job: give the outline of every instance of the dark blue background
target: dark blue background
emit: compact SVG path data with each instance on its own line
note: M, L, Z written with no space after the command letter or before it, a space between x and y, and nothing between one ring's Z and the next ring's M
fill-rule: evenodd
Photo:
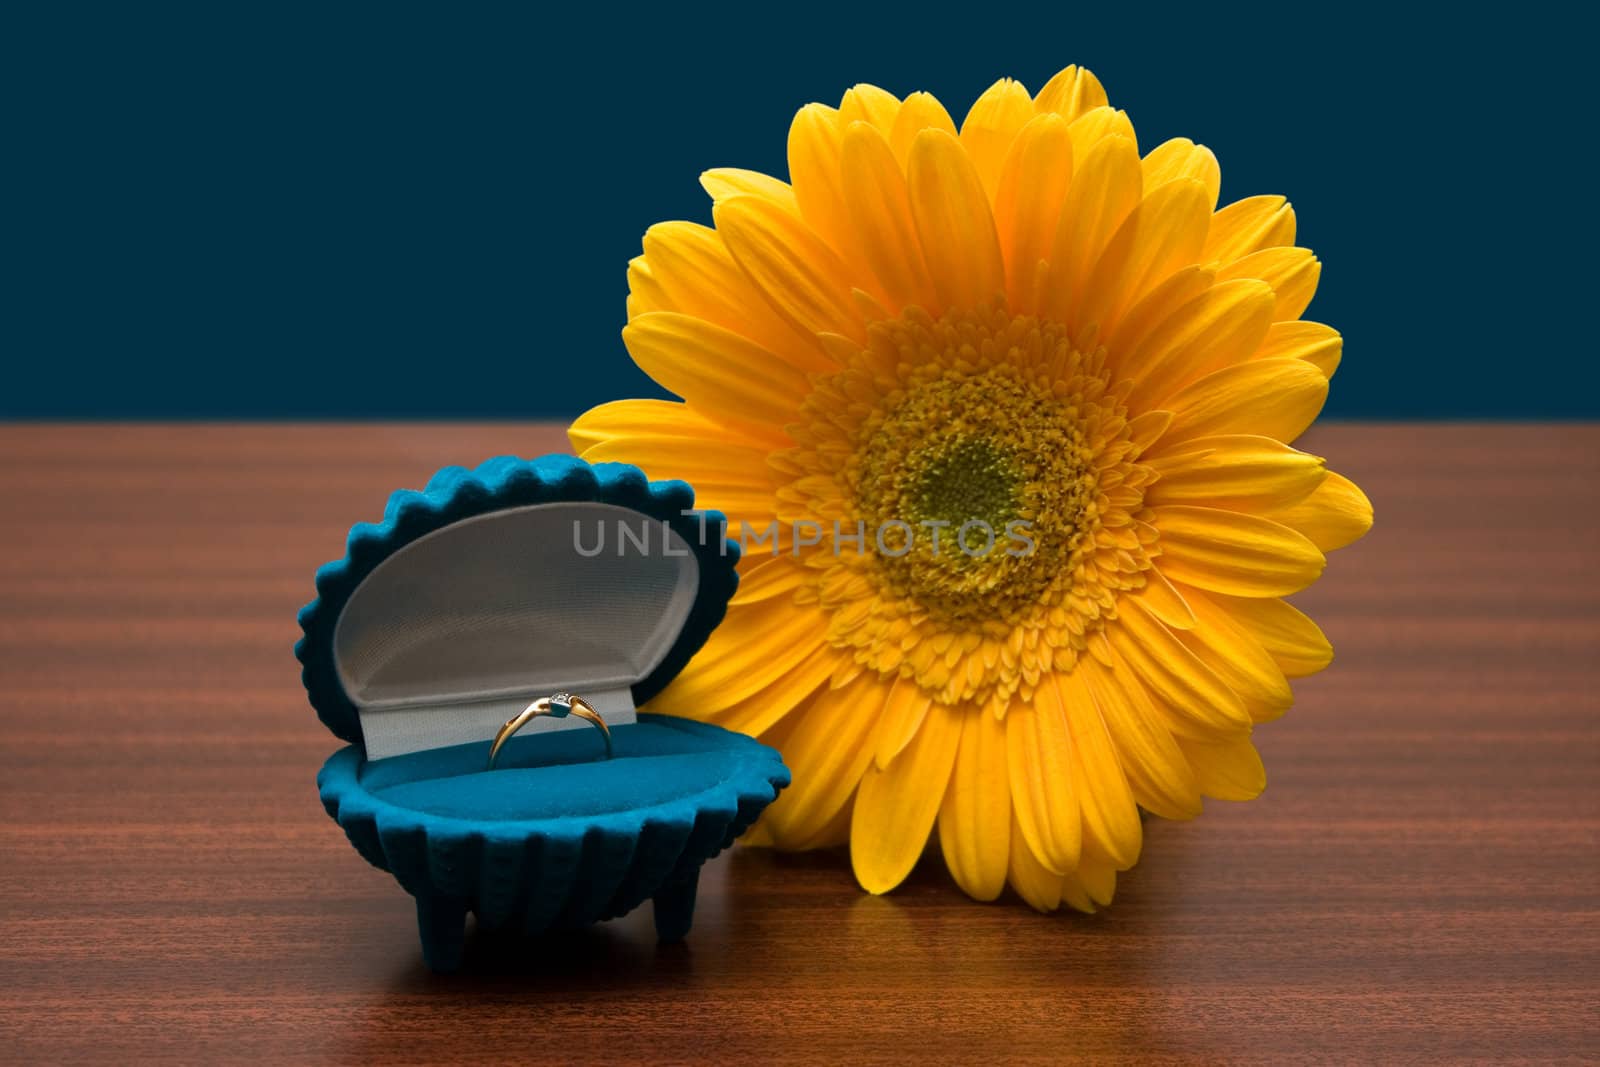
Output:
M1299 211L1301 239L1324 258L1324 283L1310 314L1343 330L1347 350L1328 411L1345 417L1593 416L1600 412L1587 314L1593 274L1592 82L1585 30L1522 5L1502 17L1412 14L1397 5L1364 14L1346 5L1239 7L1125 5L937 8L791 4L681 6L648 14L602 4L552 16L529 5L165 7L57 6L0 25L0 107L4 108L2 416L559 416L620 395L659 395L621 347L626 264L652 221L710 218L696 175L708 166L739 165L784 174L785 127L796 108L867 79L898 93L930 89L957 115L998 75L1015 75L1033 90L1070 61L1090 66L1134 120L1145 148L1178 134L1209 144L1222 160L1225 200L1268 191L1289 195Z

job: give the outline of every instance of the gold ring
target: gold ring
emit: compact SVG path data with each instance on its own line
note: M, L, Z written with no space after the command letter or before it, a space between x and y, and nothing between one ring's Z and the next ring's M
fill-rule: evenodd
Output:
M488 759L488 769L493 769L499 752L507 741L532 719L546 715L557 718L575 716L589 722L600 730L605 740L606 758L612 758L612 742L609 728L603 719L588 702L570 693L559 692L532 702L522 711L507 721L498 731L492 743Z

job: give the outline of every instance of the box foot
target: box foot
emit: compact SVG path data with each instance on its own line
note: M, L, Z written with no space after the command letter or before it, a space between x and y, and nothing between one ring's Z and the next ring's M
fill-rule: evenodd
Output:
M466 908L463 902L420 895L417 899L418 924L424 960L429 968L438 973L449 973L458 969L463 958L465 938Z
M658 939L662 942L673 942L682 940L688 933L692 924L698 884L698 870L687 878L669 882L658 891L653 898L654 918Z

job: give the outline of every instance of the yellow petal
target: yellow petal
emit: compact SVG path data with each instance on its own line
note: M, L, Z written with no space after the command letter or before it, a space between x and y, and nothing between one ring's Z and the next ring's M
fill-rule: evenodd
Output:
M1247 599L1208 594L1260 642L1289 678L1309 676L1324 669L1333 661L1333 648L1319 627L1308 617L1288 603L1277 598Z
M1143 159L1144 189L1151 190L1166 182L1182 179L1192 179L1200 182L1206 190L1208 197L1207 212L1214 211L1220 191L1221 176L1218 161L1210 149L1184 138L1175 138L1156 147Z
M1068 724L1074 783L1082 815L1084 852L1106 859L1118 870L1129 869L1138 858L1142 842L1142 828L1137 807L1105 721L1084 679L1075 671L1069 675L1056 675L1054 681L1059 689Z
M1120 316L1150 290L1183 267L1193 265L1199 255L1210 216L1204 186L1187 178L1165 183L1149 193L1124 220L1091 271L1089 279L1077 307L1076 325L1098 324L1107 333L1113 331Z
M1202 267L1192 264L1176 272L1144 294L1118 321L1113 329L1100 334L1109 352L1118 355L1139 351L1158 329L1167 327L1174 314L1205 294L1214 283L1214 273Z
M1058 686L1042 685L1035 689L1034 703L1013 706L1004 719L1007 745L1007 766L1015 814L1033 855L1043 864L1057 873L1075 868L1080 856L1082 821L1071 769L1070 736Z
M1174 728L1204 736L1248 729L1251 720L1236 695L1136 598L1126 597L1119 601L1118 624L1106 629L1115 656L1133 672L1159 704L1173 714L1168 723Z
M823 241L800 220L759 197L739 196L719 203L714 210L716 225L734 258L778 313L808 335L828 331L865 343L865 331L856 306L850 296L847 267Z
M789 213L798 217L800 210L793 188L789 184L763 173L736 168L715 168L702 173L700 183L716 204L737 196L752 195L764 198Z
M877 735L876 764L880 769L887 768L918 732L930 706L930 699L922 688L909 679L900 679L894 686L884 706L882 726Z
M1343 476L1332 472L1311 495L1292 505L1267 512L1270 518L1302 533L1324 553L1344 547L1359 539L1369 531L1373 522L1373 505L1360 488Z
M729 604L749 604L775 597L789 597L806 582L813 572L802 563L790 556L775 556L768 558L746 556L740 560L738 589Z
M1327 476L1323 459L1294 449L1266 436L1240 435L1201 436L1175 446L1164 443L1144 460L1160 477L1145 493L1146 504L1192 504L1253 512L1287 506L1308 497Z
M995 191L1003 163L1017 134L1035 115L1033 101L1026 89L1013 79L1001 78L977 98L963 121L959 136L971 159L984 188L992 198Z
M871 84L861 83L854 86L843 95L839 109L841 127L846 128L855 121L863 121L875 127L887 138L891 133L901 105L899 99L889 92Z
M1320 277L1321 265L1310 250L1296 247L1275 247L1262 250L1218 268L1218 279L1253 278L1266 282L1275 291L1276 299L1273 321L1297 320L1310 303Z
M1090 269L1120 225L1139 202L1142 195L1142 167L1133 142L1125 137L1112 137L1099 141L1083 155L1074 144L1075 168L1052 243L1049 284L1044 307L1046 316L1065 321L1069 309L1075 306L1088 278Z
M1098 907L1107 907L1112 903L1115 889L1116 871L1109 863L1086 858L1075 871L1063 876L1063 899L1076 909L1088 913L1096 911Z
M776 484L764 458L771 449L780 445L756 442L752 435L714 424L694 413L687 405L678 402L637 400L612 402L583 414L568 431L574 451L589 462L621 461L641 467L651 478L681 478L692 481L697 507L723 511L730 521L748 520L759 523L774 510ZM662 419L647 404L684 413L675 419ZM637 418L630 412L644 412Z
M765 815L771 833L778 847L799 849L809 847L824 834L854 794L874 752L873 738L889 688L875 675L864 675L840 690L823 689L798 713L786 721L783 734L762 739L777 744L792 775L792 785L780 793Z
M854 123L845 134L841 164L851 222L858 235L863 254L895 310L913 304L937 315L937 298L916 231L906 181L887 141L878 130L863 123Z
M777 505L777 485L765 460L766 450L758 445L739 449L724 433L698 439L633 435L603 440L583 450L581 456L588 462L625 462L640 467L650 478L682 478L694 487L696 507L721 510L734 524L741 520L760 525L770 520Z
M1232 262L1264 248L1293 245L1296 232L1294 211L1282 196L1255 196L1238 201L1221 209L1214 216L1204 254L1206 261L1221 264Z
M803 848L808 850L813 849L841 847L848 844L853 816L853 796L846 800L845 804L829 825L816 833L813 837L809 838Z
M1257 280L1235 280L1216 284L1174 311L1134 347L1111 353L1121 373L1137 383L1129 398L1130 408L1170 407L1164 400L1181 386L1208 372L1248 360L1260 343L1270 325L1275 298L1269 286ZM1169 433L1182 429L1176 420Z
M1299 320L1273 323L1253 357L1258 359L1279 358L1297 358L1316 366L1327 377L1331 378L1340 363L1342 354L1342 339L1338 332L1323 324Z
M643 240L646 263L666 305L657 309L676 311L706 320L749 339L805 372L836 370L836 364L819 346L814 335L797 330L773 310L733 259L720 235L710 228L687 222L667 222L650 227Z
M959 141L942 131L929 129L919 134L912 148L908 169L910 201L920 242L941 304L946 308L976 308L986 306L1005 292L1004 266L992 213L973 164Z
M810 228L848 263L858 261L863 251L851 223L842 171L842 144L844 129L838 112L821 104L810 104L800 110L791 124L787 146L790 176L802 217Z
M1192 767L1204 795L1224 800L1243 801L1253 799L1263 791L1266 785L1266 774L1259 755L1249 738L1245 736L1210 742L1180 738L1179 743Z
M817 609L802 609L786 599L774 599L747 605L729 605L725 619L681 673L648 704L651 711L702 718L761 692L801 663L810 653L826 645L827 616Z
M933 704L913 739L887 769L868 768L858 789L851 824L851 859L858 882L870 893L885 893L899 885L914 867L925 846L946 791L961 736L964 715L976 714L973 710Z
M840 663L841 653L826 642L814 645L800 661L779 676L764 670L760 676L760 688L752 686L726 692L741 694L735 702L723 708L708 711L707 706L675 698L679 710L671 713L704 719L733 731L759 737L794 715L819 692L829 692L827 682ZM666 712L667 707L651 709Z
M1171 505L1151 508L1152 522L1160 532L1160 568L1170 579L1205 590L1240 596L1282 596L1304 588L1315 581L1325 567L1325 558L1311 541L1287 526L1256 516L1210 508Z
M858 314L864 322L883 322L893 317L886 306L886 299L861 288L851 287L851 298L857 308ZM819 335L823 340L828 339L823 335Z
M623 330L623 340L634 361L659 384L689 401L696 410L738 426L753 424L770 428L759 432L765 436L794 419L810 386L804 374L747 339L701 319L672 312L652 312L634 318Z
M1170 412L1159 410L1145 412L1128 420L1127 427L1127 440L1132 449L1131 455L1136 456L1142 455L1158 441L1170 426L1172 416Z
M898 162L904 167L908 162L913 144L923 131L929 129L941 130L953 137L957 135L955 124L942 104L933 96L924 92L915 92L906 98L896 116L889 140Z
M1062 878L1060 874L1049 870L1040 861L1026 841L1019 823L1013 818L1011 828L1011 843L1009 859L1009 884L1027 903L1038 911L1047 913L1056 910L1060 905Z
M1108 107L1100 107L1088 111L1069 122L1069 134L1072 138L1075 158L1085 158L1093 147L1103 140L1116 137L1126 138L1133 146L1137 155L1137 139L1133 125L1125 112Z
M1089 71L1073 65L1065 68L1049 80L1036 96L1034 104L1039 113L1053 112L1070 121L1092 109L1105 106L1108 101L1107 94L1097 77Z
M1288 680L1265 649L1241 624L1234 621L1224 608L1197 591L1191 591L1189 599L1199 621L1196 627L1179 635L1180 639L1238 695L1255 723L1280 717L1293 703L1293 695Z
M1064 118L1049 112L1032 119L1017 136L1004 163L995 196L995 220L1007 269L1009 303L1014 310L1035 311L1041 286L1041 264L1049 256L1061 210L1071 179L1073 166L1072 145Z
M579 453L602 442L635 437L660 438L678 438L697 441L715 442L724 447L730 444L738 448L755 445L764 439L746 436L706 419L683 402L652 399L626 399L601 404L582 414L568 429L568 437L574 451Z
M626 303L627 316L631 318L649 311L664 310L677 310L667 297L654 277L643 255L630 260L627 275L629 292Z
M1131 595L1140 597L1146 609L1170 629L1181 630L1192 628L1196 623L1193 613L1183 596L1156 568L1146 572L1146 586Z
M964 714L957 756L938 818L940 845L948 868L957 883L972 898L983 901L996 899L1004 889L1009 860L1011 805L1007 767L1006 726L994 717L972 708Z
M1241 434L1266 437L1285 442L1295 440L1318 416L1328 395L1328 381L1314 365L1298 359L1251 360L1204 376L1162 402L1173 415L1173 422L1161 444L1170 451L1204 437Z
M1142 807L1164 818L1187 819L1201 813L1199 788L1180 748L1144 686L1131 669L1118 658L1114 668L1108 668L1092 657L1083 657L1073 673L1083 675L1083 680L1107 724L1135 800Z

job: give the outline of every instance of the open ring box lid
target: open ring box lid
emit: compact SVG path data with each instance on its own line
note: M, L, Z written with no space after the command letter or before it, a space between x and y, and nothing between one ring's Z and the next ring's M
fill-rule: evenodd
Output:
M469 910L483 927L527 933L614 917L654 897L658 929L668 939L687 932L698 868L745 830L789 779L775 751L745 736L693 721L638 713L637 708L669 683L710 636L737 584L737 545L727 540L721 513L693 511L693 491L683 481L648 481L636 467L550 455L531 461L498 457L473 470L444 468L422 490L393 493L381 523L352 527L345 556L317 571L317 597L299 613L304 635L295 648L309 698L326 727L351 745L330 757L318 778L323 803L365 858L393 875L417 900L425 957L438 970L459 963L462 925ZM563 689L585 698L611 726L615 756L606 761L596 727L579 719L536 718L506 745L493 772L485 768L489 744L500 725L535 699Z

